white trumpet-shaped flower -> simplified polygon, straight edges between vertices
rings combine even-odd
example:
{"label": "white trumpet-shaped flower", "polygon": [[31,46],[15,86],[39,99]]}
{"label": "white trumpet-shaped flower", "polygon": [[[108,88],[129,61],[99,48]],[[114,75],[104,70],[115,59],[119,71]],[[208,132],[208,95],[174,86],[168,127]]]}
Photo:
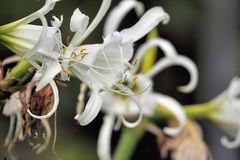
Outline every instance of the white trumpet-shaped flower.
{"label": "white trumpet-shaped flower", "polygon": [[215,108],[214,112],[211,112],[210,116],[210,120],[211,120],[216,123],[217,127],[218,126],[231,136],[236,138],[232,141],[228,141],[227,137],[222,137],[221,141],[224,146],[228,148],[235,148],[240,146],[240,118],[239,120],[240,112],[240,81],[239,77],[235,77],[231,82],[229,87],[221,94],[215,99],[211,102],[215,107]]}
{"label": "white trumpet-shaped flower", "polygon": [[[103,44],[85,45],[81,45],[77,47],[73,47],[69,51],[69,57],[74,56],[77,62],[70,64],[70,70],[74,75],[87,84],[92,91],[92,95],[86,105],[85,109],[82,113],[78,113],[75,118],[82,125],[86,125],[92,121],[97,115],[102,105],[103,101],[103,97],[101,92],[106,91],[116,92],[124,95],[133,95],[132,91],[127,87],[118,82],[123,79],[125,75],[126,70],[132,67],[129,63],[132,57],[133,53],[133,43],[141,38],[154,28],[161,22],[166,23],[169,21],[169,17],[167,13],[160,7],[154,7],[146,12],[135,25],[131,27],[118,32],[109,33],[109,34],[105,36]],[[136,102],[139,109],[141,105],[135,99],[135,98],[131,99]],[[75,22],[81,24],[85,21],[82,17],[81,20]],[[74,37],[71,44],[78,44]],[[79,11],[78,14],[84,16]],[[68,66],[68,62],[66,62],[66,66]],[[78,42],[81,42],[81,37]],[[139,118],[138,122],[142,118]],[[84,32],[83,36],[86,34]]]}
{"label": "white trumpet-shaped flower", "polygon": [[[61,49],[59,46],[59,42],[61,38],[61,33],[59,32],[59,28],[62,22],[62,16],[60,21],[55,15],[51,23],[52,27],[48,26],[47,19],[46,21],[45,15],[54,8],[55,4],[61,0],[46,0],[46,1],[43,7],[30,15],[14,22],[1,26],[0,27],[0,42],[15,53],[21,56],[34,66],[37,70],[36,77],[38,77],[36,80],[38,81],[36,91],[38,91],[49,83],[52,87],[55,97],[55,101],[54,105],[52,109],[47,115],[39,117],[34,115],[28,109],[28,113],[32,116],[36,118],[47,118],[51,116],[57,108],[58,104],[58,91],[55,83],[53,79],[62,69],[59,61],[59,57],[56,53]],[[36,20],[36,19],[40,19],[42,25],[35,25],[29,24],[32,22]]]}

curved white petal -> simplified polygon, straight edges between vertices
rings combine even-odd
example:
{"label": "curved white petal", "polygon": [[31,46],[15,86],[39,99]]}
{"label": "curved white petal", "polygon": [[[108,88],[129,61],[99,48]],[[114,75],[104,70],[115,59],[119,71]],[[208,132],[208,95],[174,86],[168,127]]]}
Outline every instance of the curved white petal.
{"label": "curved white petal", "polygon": [[130,122],[127,120],[122,116],[119,118],[122,118],[122,121],[125,126],[129,128],[133,128],[137,126],[139,124],[140,124],[141,121],[143,116],[143,109],[142,105],[136,97],[130,96],[128,97],[135,103],[139,110],[139,114],[137,120],[133,122]]}
{"label": "curved white petal", "polygon": [[46,0],[46,1],[43,7],[37,11],[36,12],[41,14],[44,15],[48,13],[49,11],[53,10],[54,7],[56,3],[57,2],[61,0]]}
{"label": "curved white petal", "polygon": [[[159,47],[163,52],[165,56],[170,57],[177,56],[177,52],[175,48],[168,40],[161,38],[156,38],[154,39],[153,39],[141,45],[137,51],[134,59],[136,59],[132,62],[138,62],[138,64],[140,64],[143,57],[147,52],[146,51],[150,48],[151,48],[155,46]],[[138,68],[139,67],[136,67],[136,71]]]}
{"label": "curved white petal", "polygon": [[78,7],[76,10],[75,8],[75,10],[72,16],[71,15],[70,26],[70,30],[73,32],[78,32],[83,33],[85,32],[89,22],[89,17],[84,14],[83,15],[79,9]]}
{"label": "curved white petal", "polygon": [[42,74],[43,76],[37,84],[36,91],[38,91],[44,87],[50,82],[52,81],[57,74],[61,72],[62,69],[61,66],[58,61],[50,61],[47,67],[45,72]]}
{"label": "curved white petal", "polygon": [[233,149],[239,147],[240,145],[240,129],[239,129],[237,134],[234,140],[232,141],[228,141],[230,140],[226,137],[225,136],[221,138],[221,144],[227,148],[229,149]]}
{"label": "curved white petal", "polygon": [[177,54],[177,52],[175,48],[168,40],[161,38],[157,38],[153,39],[147,42],[140,46],[136,53],[135,59],[140,60],[141,60],[144,55],[148,49],[153,47],[156,46],[160,48],[163,52],[165,55],[166,56],[170,57],[172,56],[176,56]]}
{"label": "curved white petal", "polygon": [[77,32],[72,39],[72,41],[70,43],[71,45],[76,46],[80,45],[89,35],[97,26],[105,15],[110,6],[111,2],[111,0],[103,0],[103,1],[99,10],[97,14],[87,29],[81,37],[80,38]]}
{"label": "curved white petal", "polygon": [[0,27],[0,33],[2,32],[11,31],[12,29],[17,27],[23,24],[27,24],[39,18],[39,15],[42,15],[43,16],[53,9],[56,3],[57,2],[61,0],[46,0],[46,1],[43,7],[35,12],[17,21],[4,25]]}
{"label": "curved white petal", "polygon": [[99,134],[97,146],[97,150],[98,156],[100,160],[111,160],[111,137],[114,124],[115,116],[111,115],[108,115],[104,116],[103,124],[102,125]]}
{"label": "curved white petal", "polygon": [[147,11],[135,25],[127,29],[122,30],[120,33],[122,34],[123,38],[123,43],[126,42],[134,42],[138,40],[144,36],[148,33],[154,28],[161,22],[165,23],[164,24],[168,23],[169,19],[170,19],[168,14],[161,8],[163,7],[154,7]]}
{"label": "curved white petal", "polygon": [[175,116],[179,123],[180,124],[176,127],[175,128],[165,127],[164,130],[165,133],[171,136],[174,136],[180,133],[184,127],[186,123],[186,117],[185,113],[182,108],[181,104],[174,99],[168,96],[161,94],[152,94],[151,96],[151,100],[155,102],[155,105],[161,104],[162,105],[172,112]]}
{"label": "curved white petal", "polygon": [[101,96],[98,92],[94,92],[94,90],[91,96],[86,105],[85,109],[82,113],[75,116],[74,119],[78,121],[80,125],[87,125],[92,121],[93,121],[99,112],[101,108],[103,102],[103,98]]}
{"label": "curved white petal", "polygon": [[113,9],[112,9],[110,13],[109,13],[104,25],[104,34],[105,36],[112,33],[117,30],[124,17],[133,9],[135,9],[136,12],[139,16],[143,14],[144,10],[144,6],[142,2],[137,1],[133,0],[123,0]]}
{"label": "curved white petal", "polygon": [[184,56],[178,55],[180,56],[170,57],[166,57],[158,61],[147,74],[146,76],[151,77],[155,76],[156,74],[169,67],[174,65],[178,65],[183,67],[188,70],[188,71],[190,75],[190,81],[187,85],[178,87],[178,90],[185,93],[188,93],[192,91],[196,88],[198,80],[198,71],[196,66],[194,62],[188,58]]}
{"label": "curved white petal", "polygon": [[32,117],[38,119],[45,119],[50,117],[56,112],[59,102],[59,96],[58,89],[56,83],[52,80],[50,83],[54,96],[54,102],[52,108],[47,114],[42,116],[34,115],[30,110],[29,108],[27,111],[27,113]]}

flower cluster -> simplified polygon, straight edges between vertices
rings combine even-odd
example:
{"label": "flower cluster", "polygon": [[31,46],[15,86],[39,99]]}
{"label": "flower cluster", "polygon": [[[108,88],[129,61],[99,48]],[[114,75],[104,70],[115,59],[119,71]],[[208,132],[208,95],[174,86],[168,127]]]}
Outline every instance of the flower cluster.
{"label": "flower cluster", "polygon": [[[95,44],[84,44],[84,40],[93,32],[105,16],[111,5],[111,0],[103,0],[95,17],[89,24],[89,17],[76,8],[71,16],[69,28],[73,35],[69,40],[69,44],[63,44],[61,25],[63,21],[63,15],[52,17],[51,26],[47,21],[45,15],[52,11],[59,0],[46,0],[43,7],[30,15],[14,22],[0,26],[0,43],[25,60],[16,65],[17,70],[12,70],[5,80],[2,64],[0,62],[0,90],[9,91],[9,87],[19,80],[22,87],[10,91],[11,95],[5,102],[3,109],[3,114],[10,117],[10,127],[5,143],[10,149],[17,140],[22,140],[31,135],[34,124],[44,126],[46,136],[44,144],[36,147],[38,153],[42,152],[48,144],[51,136],[51,131],[48,120],[56,111],[59,103],[59,95],[56,81],[67,82],[72,75],[81,81],[81,86],[75,119],[83,126],[87,125],[94,120],[100,111],[104,112],[104,120],[100,130],[97,148],[99,159],[106,160],[111,160],[111,137],[113,129],[119,130],[122,124],[128,128],[141,127],[154,132],[149,125],[143,125],[143,118],[148,121],[157,117],[159,107],[164,109],[167,113],[165,117],[167,122],[174,121],[178,125],[163,127],[163,135],[174,137],[173,142],[164,142],[172,145],[162,147],[161,151],[174,150],[176,157],[196,157],[196,155],[185,155],[181,150],[185,151],[193,145],[194,151],[201,150],[203,160],[210,156],[207,148],[202,141],[200,131],[189,119],[189,108],[185,107],[172,97],[158,92],[154,90],[154,77],[166,68],[176,65],[184,68],[189,72],[190,80],[188,84],[177,88],[181,93],[190,93],[196,88],[198,81],[198,71],[194,62],[186,56],[179,54],[171,42],[164,38],[155,36],[142,44],[136,50],[135,43],[147,35],[151,35],[160,23],[167,24],[170,18],[161,6],[156,6],[146,11],[142,2],[135,0],[122,0],[106,17],[103,33],[103,42]],[[236,137],[236,141],[230,142],[224,137],[221,143],[230,148],[239,146],[240,142],[239,122],[237,118],[239,114],[239,79],[235,78],[228,89],[215,99],[207,104],[211,109],[205,115],[208,119],[218,124],[231,135]],[[124,18],[131,10],[135,10],[136,14],[139,18],[138,22],[132,26],[118,31],[119,26]],[[150,48],[160,49],[164,54],[162,58],[146,65],[146,59],[153,58],[152,54],[156,54],[158,52],[149,53]],[[88,87],[91,91],[85,106],[85,92]],[[41,25],[30,24],[38,19],[41,21]],[[182,142],[181,138],[188,140],[190,144]],[[139,68],[145,65],[147,66],[144,71]],[[18,74],[25,71],[28,70],[29,74],[24,73]],[[182,145],[175,145],[175,141],[180,144],[180,140]],[[32,66],[34,71],[29,71]],[[162,152],[162,157],[167,157]],[[197,145],[191,142],[196,141]],[[8,81],[7,85],[2,85]]]}

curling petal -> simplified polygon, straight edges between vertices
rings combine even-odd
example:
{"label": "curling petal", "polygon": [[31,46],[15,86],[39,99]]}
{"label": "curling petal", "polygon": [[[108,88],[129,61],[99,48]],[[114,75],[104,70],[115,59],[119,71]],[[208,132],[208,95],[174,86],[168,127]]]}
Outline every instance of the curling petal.
{"label": "curling petal", "polygon": [[58,89],[56,83],[52,80],[50,83],[53,93],[54,97],[54,102],[51,110],[47,114],[42,116],[34,115],[30,110],[29,108],[27,111],[27,113],[32,117],[38,119],[45,119],[50,117],[56,112],[59,102],[59,96]]}
{"label": "curling petal", "polygon": [[190,82],[185,86],[181,86],[178,88],[181,92],[188,93],[192,91],[196,88],[198,80],[198,71],[196,66],[194,62],[188,58],[184,56],[182,56],[178,55],[180,56],[171,57],[167,57],[162,59],[157,62],[147,74],[148,77],[152,77],[166,68],[167,68],[174,65],[178,65],[182,66],[189,71],[190,75]]}
{"label": "curling petal", "polygon": [[70,30],[73,32],[78,32],[83,33],[85,32],[89,22],[89,17],[84,14],[83,15],[79,9],[78,7],[77,10],[76,8],[72,16],[71,17],[70,26]]}
{"label": "curling petal", "polygon": [[98,141],[97,146],[97,150],[98,156],[100,160],[111,160],[111,137],[114,124],[115,117],[112,115],[106,115],[104,118],[102,126],[99,133]]}
{"label": "curling petal", "polygon": [[[175,48],[168,40],[161,38],[156,38],[154,39],[153,39],[140,46],[141,47],[137,50],[136,55],[134,59],[136,59],[132,62],[138,62],[138,64],[140,64],[143,57],[147,52],[146,52],[148,49],[153,47],[156,46],[160,48],[162,50],[166,57],[170,57],[177,56],[177,52]],[[139,65],[136,67],[136,71],[138,69]]]}
{"label": "curling petal", "polygon": [[61,72],[62,69],[61,66],[58,61],[50,61],[48,65],[46,66],[47,68],[43,75],[43,76],[37,84],[36,92],[37,91],[38,91],[44,87],[50,82],[52,81],[57,74]]}
{"label": "curling petal", "polygon": [[148,33],[154,28],[162,21],[164,24],[168,23],[169,19],[169,15],[161,8],[163,7],[155,7],[147,11],[135,25],[127,29],[125,29],[120,32],[123,36],[123,42],[134,42],[138,40],[144,36]]}
{"label": "curling petal", "polygon": [[152,94],[151,97],[151,101],[152,99],[155,103],[155,105],[159,105],[158,104],[162,105],[171,111],[175,116],[179,123],[180,124],[176,127],[175,128],[165,127],[164,130],[165,133],[171,136],[174,136],[180,133],[184,127],[186,123],[186,117],[185,113],[182,108],[180,104],[174,99],[168,96],[160,94]]}
{"label": "curling petal", "polygon": [[72,41],[70,43],[71,45],[76,46],[80,45],[89,35],[97,26],[103,18],[110,6],[111,2],[111,0],[103,0],[103,1],[99,10],[97,14],[87,29],[81,37],[80,38],[77,32],[72,39]]}
{"label": "curling petal", "polygon": [[142,105],[136,97],[130,96],[128,97],[135,103],[139,110],[139,114],[137,120],[133,122],[130,122],[127,120],[122,116],[121,116],[123,124],[127,127],[129,128],[133,128],[137,126],[141,122],[143,114],[143,109]]}
{"label": "curling petal", "polygon": [[225,138],[225,136],[221,138],[221,144],[227,148],[229,149],[233,149],[239,147],[240,145],[240,130],[239,128],[237,135],[236,134],[235,140],[231,141],[230,142],[226,136]]}
{"label": "curling petal", "polygon": [[143,14],[144,10],[144,5],[140,2],[133,0],[123,0],[113,9],[112,9],[107,18],[105,22],[104,29],[104,34],[105,36],[112,33],[117,30],[124,17],[134,8],[139,16]]}
{"label": "curling petal", "polygon": [[84,111],[80,114],[76,115],[74,119],[78,121],[80,125],[84,125],[83,126],[87,125],[92,121],[93,121],[99,112],[101,108],[103,101],[102,97],[101,96],[98,92],[94,92],[94,90],[90,98],[87,103]]}

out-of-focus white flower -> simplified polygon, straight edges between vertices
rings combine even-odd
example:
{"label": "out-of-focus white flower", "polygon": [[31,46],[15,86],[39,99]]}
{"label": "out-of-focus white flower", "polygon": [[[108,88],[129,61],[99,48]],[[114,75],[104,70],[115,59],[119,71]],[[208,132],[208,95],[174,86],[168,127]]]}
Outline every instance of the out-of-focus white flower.
{"label": "out-of-focus white flower", "polygon": [[235,77],[231,82],[230,85],[225,91],[212,101],[211,105],[215,106],[215,111],[210,113],[210,114],[209,118],[218,126],[231,136],[236,138],[232,141],[228,141],[227,137],[222,137],[221,142],[225,147],[230,148],[235,148],[240,146],[240,118],[239,120],[240,112],[240,81],[239,77]]}
{"label": "out-of-focus white flower", "polygon": [[[70,71],[81,80],[89,86],[92,91],[92,95],[87,103],[84,112],[76,115],[75,119],[78,120],[81,125],[86,125],[92,121],[96,116],[100,110],[103,102],[101,92],[105,91],[109,91],[116,92],[123,94],[128,95],[134,94],[130,89],[123,85],[118,83],[123,79],[125,75],[126,70],[132,67],[129,63],[129,61],[132,57],[133,53],[133,43],[141,38],[154,28],[161,22],[166,23],[169,21],[169,17],[167,13],[160,7],[154,7],[146,12],[137,23],[133,26],[129,28],[123,30],[119,32],[115,32],[108,34],[104,39],[104,44],[87,45],[81,46],[75,49],[72,53],[79,53],[86,56],[70,66]],[[139,103],[133,99],[137,105],[138,108],[141,108]]]}
{"label": "out-of-focus white flower", "polygon": [[[104,148],[110,148],[109,144],[103,140],[110,139],[111,134],[113,127],[114,117],[118,116],[127,127],[133,127],[138,124],[142,114],[147,117],[150,117],[154,115],[155,107],[159,105],[164,106],[174,114],[179,123],[178,127],[174,128],[168,127],[164,128],[164,132],[169,135],[173,136],[178,134],[185,127],[186,117],[181,104],[174,99],[168,96],[158,93],[154,92],[151,88],[153,83],[151,79],[159,72],[168,67],[174,65],[179,65],[185,67],[189,72],[191,76],[191,80],[189,84],[185,86],[182,86],[182,90],[186,92],[192,91],[196,86],[198,79],[198,74],[197,69],[195,65],[191,60],[184,56],[178,55],[175,49],[169,41],[160,38],[156,38],[142,45],[137,52],[133,62],[134,64],[137,60],[139,64],[140,63],[144,54],[145,54],[148,49],[154,46],[157,46],[163,50],[165,57],[157,62],[150,70],[146,75],[139,74],[135,75],[134,74],[138,69],[139,65],[135,66],[134,71],[130,71],[126,74],[125,78],[121,83],[125,85],[133,84],[131,87],[132,95],[127,94],[125,95],[109,92],[102,92],[102,97],[104,97],[103,106],[102,108],[107,114],[102,127],[100,131],[98,145],[98,152],[100,159],[106,159],[106,157],[111,157],[110,154],[109,149],[101,149]],[[139,116],[139,119],[133,123],[127,121],[124,117],[132,118]],[[137,107],[138,104],[143,107]]]}

